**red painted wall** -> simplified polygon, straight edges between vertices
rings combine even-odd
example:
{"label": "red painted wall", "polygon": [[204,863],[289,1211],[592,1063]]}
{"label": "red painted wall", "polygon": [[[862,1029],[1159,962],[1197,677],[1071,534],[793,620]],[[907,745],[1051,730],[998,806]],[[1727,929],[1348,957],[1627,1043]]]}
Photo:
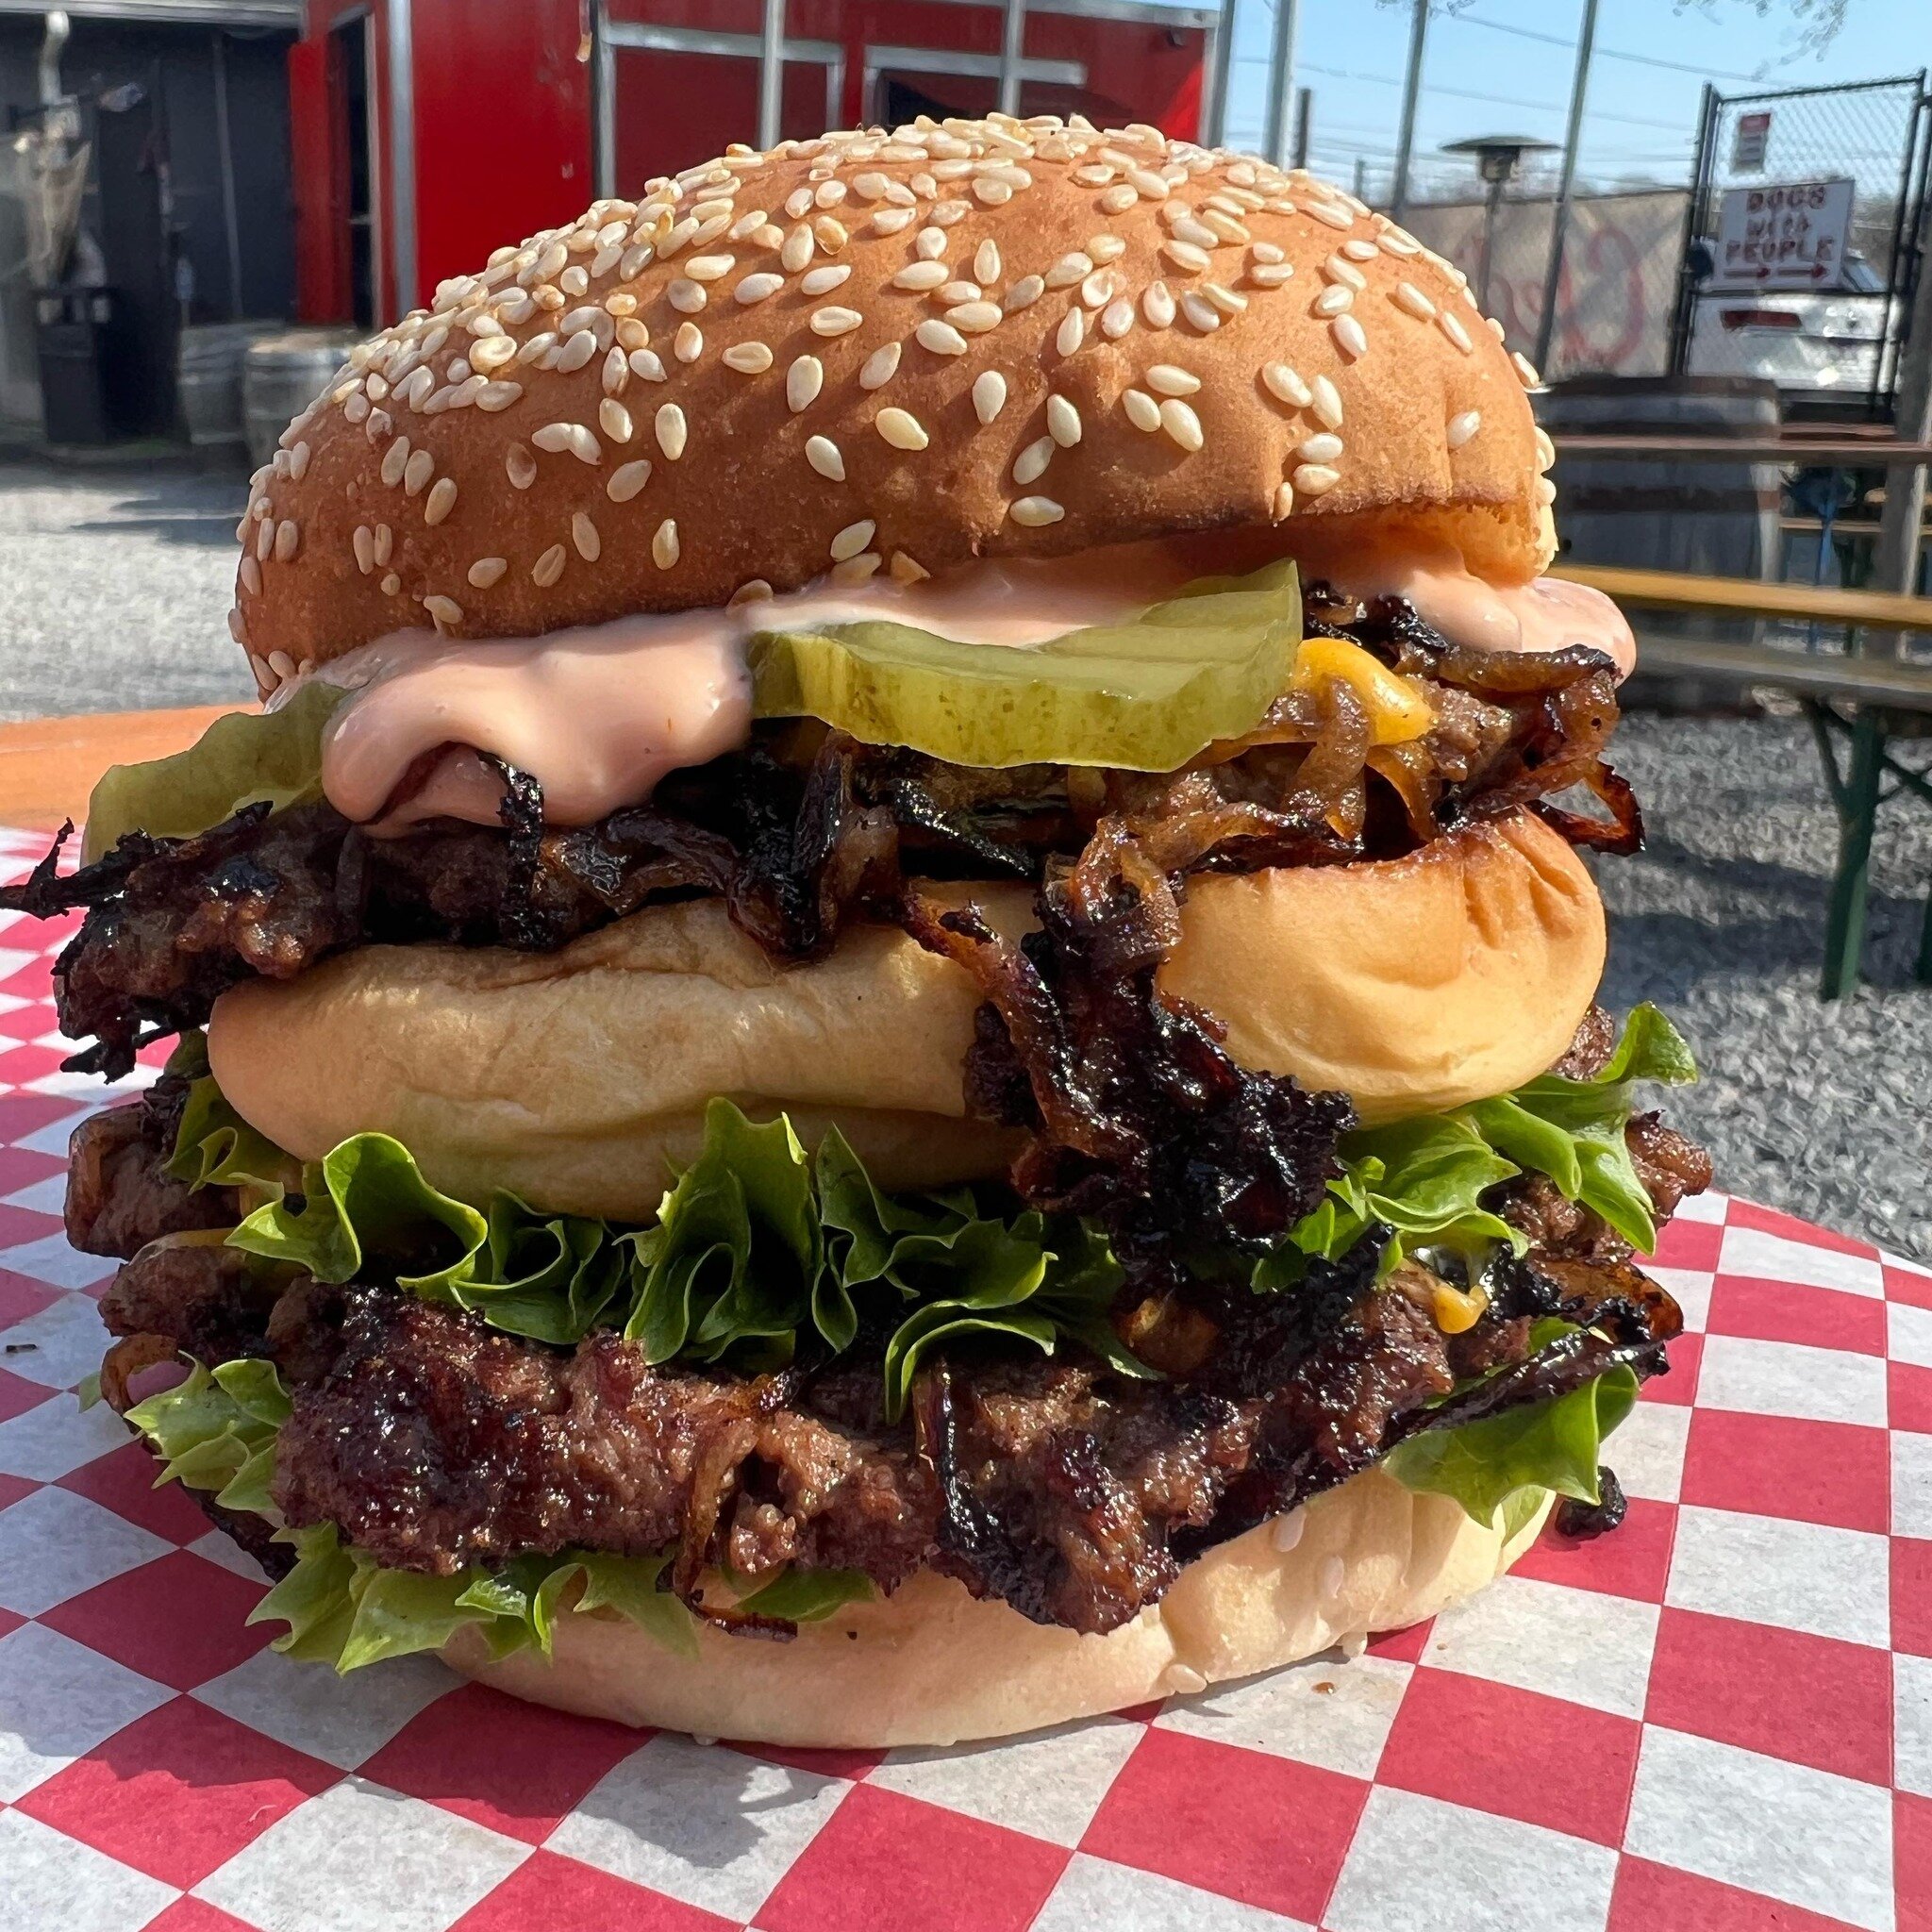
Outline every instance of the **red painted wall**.
{"label": "red painted wall", "polygon": [[[594,195],[589,0],[412,0],[417,288],[398,293],[391,284],[388,0],[368,0],[375,55],[379,313],[386,319],[429,297],[440,279],[476,269],[494,248],[574,217]],[[1027,83],[1022,111],[1085,112],[1097,121],[1144,120],[1184,138],[1197,129],[1204,36],[1200,30],[1033,11],[1026,20],[1026,55],[1085,63],[1086,88]],[[634,192],[650,175],[673,171],[756,135],[757,61],[618,48],[614,53],[616,192]],[[943,4],[943,0],[789,0],[788,35],[841,44],[846,65],[841,97],[827,109],[824,68],[791,63],[785,77],[783,132],[800,137],[872,116],[876,104],[861,92],[868,47],[909,46],[998,55],[1000,7]],[[350,307],[342,205],[343,129],[333,88],[328,31],[361,0],[308,0],[307,37],[291,54],[291,124],[295,154],[298,291],[304,320],[343,320]],[[756,36],[761,24],[759,0],[610,0],[613,19]],[[991,78],[908,74],[905,78],[951,112],[980,112],[993,103]]]}
{"label": "red painted wall", "polygon": [[494,248],[575,218],[591,199],[591,70],[577,0],[413,0],[416,92],[418,302],[428,299],[440,280],[478,268]]}

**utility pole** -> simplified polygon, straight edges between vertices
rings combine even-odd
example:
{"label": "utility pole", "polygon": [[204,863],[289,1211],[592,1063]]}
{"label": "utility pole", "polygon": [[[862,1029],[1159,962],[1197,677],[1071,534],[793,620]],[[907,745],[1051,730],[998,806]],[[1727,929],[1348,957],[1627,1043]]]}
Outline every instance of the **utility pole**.
{"label": "utility pole", "polygon": [[1265,133],[1263,153],[1278,166],[1286,164],[1288,150],[1288,108],[1292,95],[1292,73],[1294,67],[1299,0],[1274,0],[1274,22],[1270,61]]}
{"label": "utility pole", "polygon": [[1014,118],[1019,115],[1024,30],[1025,0],[1005,0],[998,86],[998,111]]}
{"label": "utility pole", "polygon": [[1211,74],[1204,78],[1203,124],[1202,138],[1205,145],[1220,145],[1225,139],[1226,108],[1234,53],[1234,43],[1238,8],[1237,0],[1222,0],[1213,43],[1214,58]]}
{"label": "utility pole", "polygon": [[1421,84],[1430,0],[1411,0],[1412,13],[1411,29],[1403,96],[1397,151],[1391,198],[1391,215],[1398,224],[1404,219],[1408,206],[1410,168]]}
{"label": "utility pole", "polygon": [[1306,171],[1310,152],[1313,90],[1305,86],[1296,90],[1296,104],[1291,164],[1296,169]]}
{"label": "utility pole", "polygon": [[1557,192],[1552,214],[1552,228],[1533,360],[1539,370],[1548,373],[1570,209],[1593,46],[1599,0],[1584,0],[1584,5]]}
{"label": "utility pole", "polygon": [[761,22],[758,98],[758,144],[763,151],[774,147],[780,139],[786,13],[785,0],[764,0]]}
{"label": "utility pole", "polygon": [[[1927,208],[1919,239],[1917,286],[1897,374],[1894,429],[1900,441],[1932,442],[1932,262],[1927,261],[1927,244],[1932,242],[1932,208]],[[1909,469],[1889,468],[1874,564],[1873,588],[1907,594],[1916,591],[1922,526],[1927,500],[1927,470],[1924,464]],[[1874,655],[1904,656],[1907,635],[1891,632],[1884,642],[1866,632],[1863,649]]]}

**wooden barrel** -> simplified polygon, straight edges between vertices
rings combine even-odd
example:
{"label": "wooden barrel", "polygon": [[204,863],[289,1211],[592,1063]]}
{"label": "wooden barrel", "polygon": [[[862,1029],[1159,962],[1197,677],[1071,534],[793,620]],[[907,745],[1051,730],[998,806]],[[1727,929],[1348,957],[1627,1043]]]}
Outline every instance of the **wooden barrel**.
{"label": "wooden barrel", "polygon": [[[1555,469],[1557,525],[1564,555],[1577,561],[1772,580],[1778,566],[1781,490],[1777,464],[1622,456],[1560,457]],[[1779,393],[1771,382],[1740,377],[1629,378],[1585,376],[1557,385],[1538,399],[1538,417],[1553,438],[1573,434],[1762,439],[1779,434]]]}
{"label": "wooden barrel", "polygon": [[[1782,483],[1777,463],[1594,455],[1559,457],[1554,470],[1557,527],[1562,557],[1571,561],[1771,581],[1780,575]],[[1536,399],[1539,420],[1558,443],[1565,434],[1765,439],[1780,433],[1780,403],[1774,384],[1746,376],[1622,377],[1596,375],[1565,380]],[[1640,617],[1639,675],[1625,692],[1626,701],[1671,709],[1738,709],[1739,693],[1696,680],[1646,678],[1642,672],[1641,633],[1646,629],[1690,638],[1760,642],[1764,627],[1759,620],[1644,611]]]}
{"label": "wooden barrel", "polygon": [[245,354],[242,375],[242,404],[250,459],[258,467],[272,460],[281,430],[319,393],[358,338],[347,330],[310,328],[281,331],[251,343]]}

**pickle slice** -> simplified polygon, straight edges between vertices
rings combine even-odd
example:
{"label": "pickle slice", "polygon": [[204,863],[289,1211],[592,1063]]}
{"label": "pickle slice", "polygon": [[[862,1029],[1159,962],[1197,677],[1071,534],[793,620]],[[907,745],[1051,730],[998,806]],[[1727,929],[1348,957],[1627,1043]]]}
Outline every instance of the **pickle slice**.
{"label": "pickle slice", "polygon": [[1285,559],[1241,578],[1206,578],[1127,622],[1075,630],[1029,649],[958,643],[901,624],[874,620],[810,632],[760,632],[749,648],[756,716],[812,716],[867,743],[905,745],[948,762],[985,769],[1049,763],[1174,771],[1216,741],[1250,732],[1288,684],[1301,633],[1301,608],[1295,565]]}

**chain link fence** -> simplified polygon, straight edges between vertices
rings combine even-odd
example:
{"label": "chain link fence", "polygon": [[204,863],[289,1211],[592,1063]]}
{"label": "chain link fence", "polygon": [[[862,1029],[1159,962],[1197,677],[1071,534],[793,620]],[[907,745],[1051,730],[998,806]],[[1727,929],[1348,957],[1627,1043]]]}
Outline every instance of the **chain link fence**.
{"label": "chain link fence", "polygon": [[[1888,406],[1917,264],[1916,232],[1925,189],[1927,110],[1924,72],[1854,85],[1733,96],[1707,92],[1699,141],[1690,249],[1674,323],[1673,367],[1690,374],[1768,376],[1790,395],[1881,414]],[[1799,184],[1851,183],[1843,261],[1824,267],[1815,289],[1799,286],[1772,267],[1725,260],[1724,240],[1739,230],[1740,194],[1757,190],[1764,204]]]}

